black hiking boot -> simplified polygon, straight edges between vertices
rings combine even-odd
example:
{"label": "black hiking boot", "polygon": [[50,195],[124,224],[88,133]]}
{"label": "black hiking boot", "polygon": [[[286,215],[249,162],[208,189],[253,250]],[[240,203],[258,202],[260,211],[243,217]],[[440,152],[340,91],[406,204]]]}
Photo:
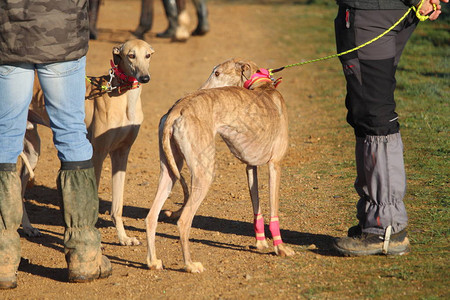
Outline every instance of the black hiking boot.
{"label": "black hiking boot", "polygon": [[153,22],[153,17],[154,13],[153,6],[153,0],[145,0],[141,1],[141,10],[140,21],[138,27],[132,34],[136,36],[136,37],[140,39],[144,39],[144,35],[149,31],[151,30]]}
{"label": "black hiking boot", "polygon": [[210,28],[209,27],[208,16],[208,12],[206,4],[206,0],[194,0],[194,3],[196,7],[197,14],[198,24],[196,28],[191,34],[193,36],[202,36],[209,32]]}
{"label": "black hiking boot", "polygon": [[165,31],[155,34],[159,38],[173,38],[175,35],[176,29],[178,26],[178,12],[177,7],[175,1],[167,0],[163,0],[163,3],[168,22],[168,27]]}
{"label": "black hiking boot", "polygon": [[410,250],[406,230],[403,230],[398,233],[389,236],[378,235],[370,233],[362,233],[358,235],[353,235],[357,233],[357,229],[350,231],[353,227],[349,229],[349,235],[352,234],[353,236],[338,238],[334,240],[334,248],[341,254],[345,256],[360,256],[384,254],[385,255],[402,255],[408,253]]}

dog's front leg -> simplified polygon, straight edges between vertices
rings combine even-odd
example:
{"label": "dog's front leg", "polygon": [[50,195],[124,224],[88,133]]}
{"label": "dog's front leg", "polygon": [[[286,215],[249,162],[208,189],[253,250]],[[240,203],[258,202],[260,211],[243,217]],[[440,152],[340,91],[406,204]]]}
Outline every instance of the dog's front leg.
{"label": "dog's front leg", "polygon": [[257,167],[253,166],[247,165],[246,169],[247,173],[247,177],[249,190],[252,203],[254,218],[254,228],[256,239],[256,249],[261,250],[269,247],[265,237],[264,228],[264,220],[262,215],[260,206],[258,190],[258,186]]}
{"label": "dog's front leg", "polygon": [[120,244],[128,246],[136,245],[140,245],[140,242],[134,237],[128,237],[125,231],[122,217],[123,207],[123,199],[127,161],[130,148],[120,149],[114,151],[110,153],[112,168],[112,201],[111,216],[114,223],[116,227]]}
{"label": "dog's front leg", "polygon": [[269,226],[273,240],[274,249],[276,254],[280,256],[291,256],[296,253],[289,247],[284,245],[281,236],[279,225],[278,213],[279,209],[279,191],[281,175],[281,168],[278,162],[269,162],[269,194],[270,200],[271,220]]}

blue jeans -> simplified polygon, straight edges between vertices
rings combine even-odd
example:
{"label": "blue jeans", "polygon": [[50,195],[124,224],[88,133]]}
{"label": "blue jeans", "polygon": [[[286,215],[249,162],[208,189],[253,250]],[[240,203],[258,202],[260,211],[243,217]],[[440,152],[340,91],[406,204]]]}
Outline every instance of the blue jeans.
{"label": "blue jeans", "polygon": [[44,93],[46,109],[50,119],[50,123],[53,134],[53,141],[58,152],[59,159],[63,162],[70,162],[91,160],[92,154],[92,147],[87,138],[87,130],[84,122],[85,114],[85,75],[86,57],[77,60],[62,62],[42,64],[19,63],[8,65],[0,65],[0,163],[16,163],[19,155],[23,149],[23,142],[26,126],[29,105],[32,99],[33,85],[36,72]]}

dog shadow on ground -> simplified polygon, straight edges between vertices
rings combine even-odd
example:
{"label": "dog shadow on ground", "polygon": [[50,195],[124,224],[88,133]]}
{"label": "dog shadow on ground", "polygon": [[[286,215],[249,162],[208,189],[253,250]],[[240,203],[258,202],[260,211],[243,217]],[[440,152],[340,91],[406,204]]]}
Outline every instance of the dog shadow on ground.
{"label": "dog shadow on ground", "polygon": [[[295,230],[280,229],[281,235],[284,242],[291,245],[301,246],[314,253],[325,256],[335,256],[337,255],[332,246],[334,237],[327,235],[293,231]],[[218,232],[222,234],[231,234],[243,236],[247,236],[250,238],[254,238],[254,234],[253,223],[219,218],[215,217],[196,215],[193,221],[192,228],[202,229],[203,230],[213,232]],[[249,247],[248,245],[238,245],[230,243],[216,242],[209,239],[202,239],[190,238],[191,241],[209,245],[214,247],[225,248],[243,251],[253,251],[261,253],[253,247]],[[166,217],[163,211],[160,215],[159,222],[172,223],[176,223],[176,221]],[[158,236],[162,236],[166,238],[170,238],[179,239],[179,235],[175,236],[165,234],[157,233]],[[266,237],[271,237],[268,223],[265,226],[265,233]]]}

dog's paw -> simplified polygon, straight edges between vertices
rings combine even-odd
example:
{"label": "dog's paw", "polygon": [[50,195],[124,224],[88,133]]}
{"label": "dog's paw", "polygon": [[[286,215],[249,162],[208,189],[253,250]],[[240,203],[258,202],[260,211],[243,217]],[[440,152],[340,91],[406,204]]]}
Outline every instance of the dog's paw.
{"label": "dog's paw", "polygon": [[42,236],[41,232],[38,229],[31,226],[29,227],[23,227],[23,230],[26,235],[26,236],[31,237],[38,237]]}
{"label": "dog's paw", "polygon": [[263,240],[257,240],[256,243],[255,247],[259,250],[263,250],[269,247],[269,246],[266,240],[265,239]]}
{"label": "dog's paw", "polygon": [[141,244],[139,240],[137,238],[133,237],[126,237],[119,240],[120,244],[120,245],[125,246],[136,246]]}
{"label": "dog's paw", "polygon": [[162,260],[158,259],[153,260],[155,261],[148,261],[147,259],[147,265],[149,269],[154,270],[163,270],[163,267]]}
{"label": "dog's paw", "polygon": [[274,246],[276,255],[283,257],[288,256],[292,256],[295,254],[294,250],[284,244],[280,244],[276,246]]}
{"label": "dog's paw", "polygon": [[187,264],[185,268],[186,271],[190,273],[200,273],[206,270],[200,262],[190,262],[192,263]]}

